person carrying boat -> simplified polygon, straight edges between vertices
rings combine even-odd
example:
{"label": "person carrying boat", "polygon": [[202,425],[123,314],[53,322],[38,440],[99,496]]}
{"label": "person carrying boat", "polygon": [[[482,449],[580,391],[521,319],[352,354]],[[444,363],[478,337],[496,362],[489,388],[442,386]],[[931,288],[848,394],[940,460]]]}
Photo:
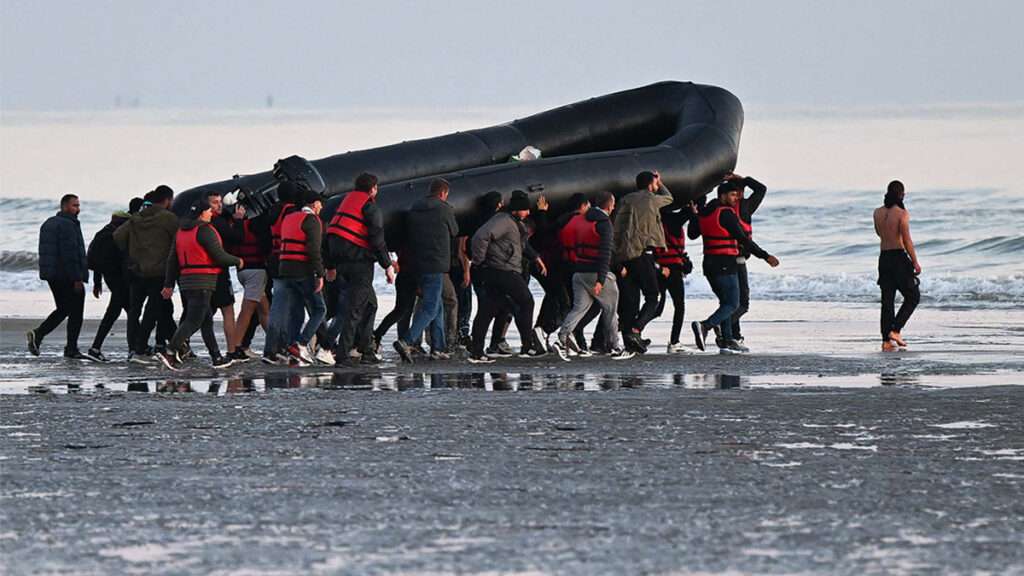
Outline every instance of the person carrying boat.
{"label": "person carrying boat", "polygon": [[720,327],[722,335],[718,342],[720,352],[726,354],[742,353],[749,351],[733,339],[731,319],[739,304],[739,282],[736,269],[741,245],[747,248],[751,254],[765,260],[773,267],[779,266],[779,260],[762,249],[747,235],[740,224],[735,208],[743,184],[735,180],[730,180],[718,185],[717,198],[707,203],[698,213],[698,226],[688,229],[688,235],[692,240],[701,235],[703,242],[703,271],[719,301],[718,307],[705,321],[696,321],[691,324],[697,348],[705,351],[707,334],[716,327]]}
{"label": "person carrying boat", "polygon": [[576,214],[566,226],[565,239],[572,245],[574,266],[573,283],[573,306],[561,324],[556,341],[552,342],[551,347],[564,360],[569,360],[569,352],[575,343],[571,339],[577,325],[595,303],[601,308],[601,322],[613,360],[625,360],[633,357],[636,353],[631,350],[622,350],[619,345],[617,308],[619,300],[617,282],[614,274],[610,272],[613,242],[613,228],[608,215],[615,209],[615,196],[609,192],[601,191],[595,197],[594,205],[584,214]]}
{"label": "person carrying boat", "polygon": [[[746,234],[752,238],[752,215],[758,209],[764,198],[767,190],[766,186],[751,177],[743,177],[733,173],[726,176],[725,180],[732,181],[740,187],[737,202],[734,208],[737,214],[741,226]],[[745,246],[741,246],[739,255],[737,259],[737,276],[739,283],[740,294],[739,305],[731,320],[733,339],[743,346],[744,338],[742,334],[740,320],[749,310],[749,301],[750,293],[746,262],[750,258],[750,254]],[[748,198],[744,196],[744,188],[749,188],[753,191]]]}
{"label": "person carrying boat", "polygon": [[523,191],[513,191],[507,211],[500,211],[493,215],[473,236],[471,244],[472,265],[477,271],[485,288],[479,309],[473,323],[469,363],[489,363],[494,361],[486,355],[483,346],[487,330],[496,316],[503,311],[511,311],[522,342],[521,355],[536,356],[545,354],[532,329],[534,300],[523,274],[524,253],[527,260],[536,263],[544,274],[546,269],[542,259],[535,253],[527,241],[527,231],[523,221],[530,214],[530,200]]}
{"label": "person carrying boat", "polygon": [[[283,221],[281,231],[281,248],[279,258],[279,274],[287,299],[291,302],[301,302],[303,310],[309,312],[308,320],[298,333],[287,335],[289,342],[287,349],[288,356],[301,364],[313,364],[316,351],[311,348],[312,339],[326,315],[326,307],[322,295],[325,273],[321,253],[323,227],[319,216],[322,200],[319,194],[311,190],[303,190],[299,202],[301,209],[288,214]],[[279,327],[271,327],[268,331],[268,338],[275,338],[272,332]]]}
{"label": "person carrying boat", "polygon": [[662,216],[666,247],[655,250],[655,256],[659,269],[659,304],[657,310],[657,316],[661,317],[668,299],[671,298],[673,305],[673,316],[670,339],[666,349],[669,354],[687,352],[680,342],[685,313],[685,276],[691,272],[693,267],[685,248],[686,224],[696,219],[697,209],[692,202],[681,208],[668,208],[662,210]]}
{"label": "person carrying boat", "polygon": [[375,200],[379,190],[377,176],[364,172],[355,179],[354,189],[345,196],[327,227],[327,257],[328,279],[339,281],[337,314],[328,332],[329,337],[337,337],[334,353],[336,366],[351,367],[354,363],[349,356],[355,347],[361,355],[361,362],[373,362],[377,359],[372,335],[377,306],[376,294],[373,288],[374,263],[379,264],[385,271],[388,283],[394,283],[395,271],[385,240],[382,214]]}
{"label": "person carrying boat", "polygon": [[[900,333],[921,300],[918,277],[922,271],[910,233],[909,214],[904,205],[905,189],[902,182],[895,180],[888,185],[883,205],[875,209],[873,216],[875,230],[880,239],[879,271],[878,284],[881,290],[881,323],[882,351],[894,351],[908,346]],[[899,311],[895,311],[895,293],[899,291],[903,298]]]}
{"label": "person carrying boat", "polygon": [[[619,313],[620,327],[626,349],[645,354],[647,347],[642,338],[642,332],[646,325],[657,316],[659,292],[654,250],[666,247],[660,210],[673,202],[672,194],[662,182],[659,172],[643,171],[634,178],[637,190],[623,197],[614,221],[615,248],[613,262],[621,264],[623,272]],[[639,306],[642,293],[644,306]]]}

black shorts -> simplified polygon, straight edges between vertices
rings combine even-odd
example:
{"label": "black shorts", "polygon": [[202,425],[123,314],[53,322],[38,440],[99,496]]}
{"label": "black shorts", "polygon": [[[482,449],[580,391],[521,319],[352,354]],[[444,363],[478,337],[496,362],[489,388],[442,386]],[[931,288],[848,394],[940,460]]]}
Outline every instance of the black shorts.
{"label": "black shorts", "polygon": [[235,298],[232,283],[230,279],[230,275],[227,269],[223,269],[217,278],[217,284],[211,299],[211,307],[216,310],[235,303]]}

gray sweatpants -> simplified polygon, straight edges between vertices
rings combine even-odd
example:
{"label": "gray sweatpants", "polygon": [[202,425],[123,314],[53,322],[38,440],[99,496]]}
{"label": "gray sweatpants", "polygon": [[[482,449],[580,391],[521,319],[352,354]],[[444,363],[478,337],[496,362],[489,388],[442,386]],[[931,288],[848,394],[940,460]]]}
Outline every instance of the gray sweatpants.
{"label": "gray sweatpants", "polygon": [[566,342],[578,324],[596,300],[601,308],[600,322],[604,334],[611,349],[619,349],[620,343],[617,308],[619,298],[617,285],[615,276],[609,272],[606,276],[600,295],[595,296],[594,288],[597,278],[597,273],[576,273],[573,277],[573,307],[561,325],[558,336],[560,342]]}

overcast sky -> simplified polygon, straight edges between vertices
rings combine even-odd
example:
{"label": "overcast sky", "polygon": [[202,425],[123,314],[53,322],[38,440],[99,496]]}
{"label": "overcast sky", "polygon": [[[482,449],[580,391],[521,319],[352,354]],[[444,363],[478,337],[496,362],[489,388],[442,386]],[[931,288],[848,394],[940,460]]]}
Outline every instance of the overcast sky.
{"label": "overcast sky", "polygon": [[691,80],[725,86],[748,104],[785,107],[864,106],[914,106],[931,104],[1024,101],[1024,1],[699,1],[536,1],[532,0],[421,2],[318,0],[299,1],[139,0],[0,0],[0,105],[5,109],[104,109],[136,102],[145,107],[208,108],[262,108],[270,94],[279,108],[527,106],[558,104],[665,79]]}

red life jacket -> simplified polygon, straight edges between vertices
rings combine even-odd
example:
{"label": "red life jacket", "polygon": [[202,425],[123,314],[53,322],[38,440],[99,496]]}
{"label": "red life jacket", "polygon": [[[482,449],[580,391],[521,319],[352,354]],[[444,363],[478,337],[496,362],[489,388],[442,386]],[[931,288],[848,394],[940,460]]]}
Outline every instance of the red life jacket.
{"label": "red life jacket", "polygon": [[744,200],[741,196],[738,200],[734,210],[736,214],[739,221],[741,227],[747,235],[748,237],[752,237],[752,224],[744,220],[741,214],[741,209],[742,203]]}
{"label": "red life jacket", "polygon": [[714,255],[735,256],[739,255],[739,244],[720,223],[720,213],[725,210],[733,210],[729,206],[721,205],[708,214],[699,215],[699,226],[703,241],[703,251],[705,255]]}
{"label": "red life jacket", "polygon": [[198,241],[197,235],[201,227],[208,226],[214,233],[218,241],[222,241],[216,229],[208,224],[202,224],[187,230],[177,230],[175,241],[175,248],[179,266],[180,276],[201,274],[218,275],[223,269],[215,263],[206,250]]}
{"label": "red life jacket", "polygon": [[306,247],[307,241],[307,235],[302,226],[307,217],[313,217],[319,222],[319,218],[315,215],[302,210],[298,210],[287,215],[282,223],[280,261],[289,261],[308,262],[309,258]]}
{"label": "red life jacket", "polygon": [[355,190],[350,192],[345,196],[328,226],[327,233],[338,236],[364,249],[370,249],[368,228],[363,216],[363,208],[370,199],[368,192]]}
{"label": "red life jacket", "polygon": [[575,233],[572,225],[580,215],[575,215],[558,231],[558,242],[561,248],[561,257],[563,262],[572,263],[576,263],[575,244]]}
{"label": "red life jacket", "polygon": [[253,233],[251,220],[242,220],[243,237],[241,242],[230,251],[233,255],[243,260],[245,268],[262,268],[265,264],[266,257],[260,248],[258,237]]}
{"label": "red life jacket", "polygon": [[275,257],[280,254],[281,246],[281,237],[283,221],[290,211],[295,205],[291,203],[284,203],[275,221],[270,228],[271,232],[272,246],[272,255]]}
{"label": "red life jacket", "polygon": [[601,239],[597,229],[597,221],[588,221],[585,215],[577,215],[567,224],[567,228],[571,228],[573,241],[574,262],[581,264],[596,264],[600,256],[600,247]]}
{"label": "red life jacket", "polygon": [[663,227],[666,243],[666,248],[655,248],[655,255],[657,263],[661,266],[682,266],[686,259],[685,244],[685,233],[678,236],[673,235],[663,223]]}

